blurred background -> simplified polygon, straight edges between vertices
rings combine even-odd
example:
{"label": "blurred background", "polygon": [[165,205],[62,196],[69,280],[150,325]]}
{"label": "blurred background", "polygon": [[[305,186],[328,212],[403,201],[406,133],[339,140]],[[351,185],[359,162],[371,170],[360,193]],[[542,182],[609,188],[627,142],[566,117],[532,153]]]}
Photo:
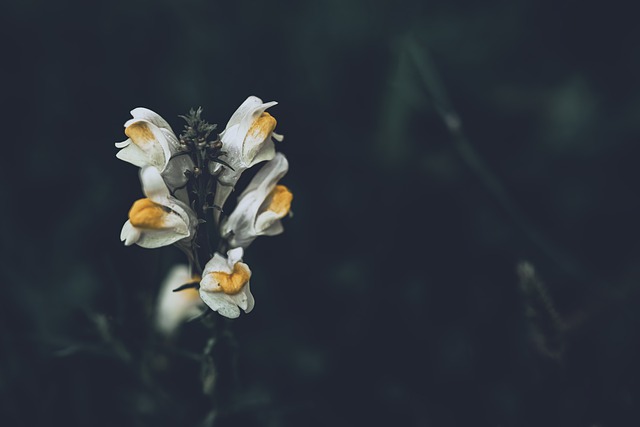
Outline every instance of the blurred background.
{"label": "blurred background", "polygon": [[[640,94],[640,30],[631,6],[572,1],[340,1],[279,3],[254,1],[148,0],[106,2],[10,0],[0,4],[3,153],[0,162],[2,296],[0,300],[0,425],[135,426],[309,426],[412,425],[419,426],[640,426],[640,310],[639,180]],[[118,237],[132,202],[142,196],[136,168],[116,159],[114,142],[125,140],[122,126],[133,107],[144,106],[160,113],[178,133],[184,124],[178,115],[202,105],[205,119],[223,126],[239,104],[250,94],[280,103],[271,110],[285,139],[278,147],[290,159],[290,171],[283,181],[294,193],[294,217],[286,221],[284,235],[256,240],[246,253],[257,308],[229,324],[234,336],[234,386],[222,392],[226,406],[213,417],[211,399],[203,391],[203,350],[210,331],[199,321],[184,324],[174,342],[164,342],[150,329],[157,289],[167,271],[184,257],[174,248],[151,250],[123,246]]]}

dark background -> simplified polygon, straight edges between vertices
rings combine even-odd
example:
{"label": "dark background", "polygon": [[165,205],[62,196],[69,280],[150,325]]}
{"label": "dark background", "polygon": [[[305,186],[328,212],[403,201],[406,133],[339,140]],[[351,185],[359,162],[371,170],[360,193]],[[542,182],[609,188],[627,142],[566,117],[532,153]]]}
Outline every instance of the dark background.
{"label": "dark background", "polygon": [[[364,1],[291,2],[172,0],[119,2],[45,1],[3,1],[0,11],[3,140],[0,164],[2,295],[0,299],[0,425],[135,426],[208,426],[212,404],[202,392],[200,355],[209,331],[199,322],[186,323],[176,343],[160,343],[149,325],[157,287],[172,264],[183,260],[177,249],[124,248],[118,236],[132,201],[142,196],[135,167],[115,159],[114,142],[125,140],[122,126],[132,108],[143,105],[162,114],[178,132],[187,109],[202,105],[206,119],[224,125],[235,108],[250,94],[281,103],[270,110],[286,140],[277,146],[291,161],[284,183],[294,192],[294,217],[286,222],[284,235],[256,240],[244,257],[252,269],[256,309],[230,324],[237,342],[237,382],[216,425],[305,426],[415,425],[424,426],[640,426],[639,213],[640,60],[638,16],[621,2],[535,1]],[[445,127],[446,96],[460,117],[466,139]],[[535,275],[517,274],[524,261],[535,267]]]}

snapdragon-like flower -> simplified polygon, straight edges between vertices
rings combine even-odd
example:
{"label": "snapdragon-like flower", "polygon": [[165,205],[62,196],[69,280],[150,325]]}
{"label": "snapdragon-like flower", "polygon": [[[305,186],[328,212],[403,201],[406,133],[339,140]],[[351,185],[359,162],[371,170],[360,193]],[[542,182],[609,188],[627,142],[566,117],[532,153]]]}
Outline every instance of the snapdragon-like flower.
{"label": "snapdragon-like flower", "polygon": [[[130,111],[133,118],[125,122],[125,133],[129,139],[114,145],[121,150],[115,155],[120,159],[139,167],[152,166],[159,170],[170,190],[174,191],[184,186],[188,180],[184,171],[193,169],[193,163],[188,155],[176,155],[182,153],[178,139],[169,124],[158,114],[148,109],[140,107]],[[184,201],[188,200],[185,190],[178,195]]]}
{"label": "snapdragon-like flower", "polygon": [[194,318],[201,314],[204,308],[204,304],[201,299],[198,291],[194,288],[187,288],[174,293],[173,290],[189,283],[196,283],[200,281],[200,277],[191,275],[188,265],[176,265],[169,272],[162,285],[158,296],[155,320],[155,325],[158,331],[166,335],[172,335],[180,325],[184,322]]}
{"label": "snapdragon-like flower", "polygon": [[156,248],[172,244],[182,240],[191,238],[194,234],[197,221],[195,214],[188,206],[170,195],[169,191],[158,169],[152,166],[148,166],[141,169],[140,176],[144,193],[146,197],[135,202],[129,212],[129,220],[125,222],[121,232],[121,240],[128,246],[135,243],[146,248]]}
{"label": "snapdragon-like flower", "polygon": [[[265,111],[278,103],[274,101],[265,103],[258,97],[249,96],[231,117],[224,130],[221,134],[222,149],[226,154],[222,158],[231,168],[226,167],[221,168],[218,178],[218,184],[214,201],[217,206],[222,207],[242,173],[247,169],[260,162],[271,160],[275,155],[275,146],[273,140],[283,141],[283,136],[274,132],[277,122],[275,118]],[[215,213],[217,218],[220,213]]]}
{"label": "snapdragon-like flower", "polygon": [[211,309],[228,318],[237,318],[240,314],[240,307],[248,314],[254,307],[254,299],[250,290],[250,283],[251,271],[246,263],[242,262],[243,248],[228,250],[226,258],[216,252],[212,258],[205,266],[200,284],[200,295],[202,299]]}
{"label": "snapdragon-like flower", "polygon": [[278,181],[288,172],[288,162],[284,154],[278,153],[273,159],[266,163],[254,177],[240,196],[236,207],[229,217],[221,224],[222,236],[226,237],[231,247],[241,247],[245,248],[258,236],[264,235],[271,236],[283,233],[283,227],[280,220],[289,213],[293,195],[284,185],[278,185]]}

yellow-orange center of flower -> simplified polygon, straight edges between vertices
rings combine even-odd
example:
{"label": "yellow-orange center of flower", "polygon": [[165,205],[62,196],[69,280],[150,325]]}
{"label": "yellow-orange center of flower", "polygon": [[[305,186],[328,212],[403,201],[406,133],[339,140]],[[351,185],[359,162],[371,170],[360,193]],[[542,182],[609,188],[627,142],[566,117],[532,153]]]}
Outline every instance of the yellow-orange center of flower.
{"label": "yellow-orange center of flower", "polygon": [[164,220],[167,214],[168,208],[163,207],[163,206],[153,202],[147,198],[146,198],[135,201],[129,212],[129,218],[132,225],[137,228],[158,229],[162,228],[164,224]]}
{"label": "yellow-orange center of flower", "polygon": [[277,124],[276,119],[267,112],[263,112],[259,118],[255,120],[249,129],[247,133],[246,139],[249,139],[263,141],[273,132]]}
{"label": "yellow-orange center of flower", "polygon": [[283,185],[277,185],[272,191],[267,199],[269,204],[267,210],[271,211],[277,214],[281,218],[288,214],[290,210],[291,204],[293,198],[293,194],[289,191],[287,187]]}
{"label": "yellow-orange center of flower", "polygon": [[223,293],[230,295],[238,294],[249,280],[251,275],[249,268],[243,263],[239,262],[234,265],[233,273],[216,272],[210,273],[219,285]]}
{"label": "yellow-orange center of flower", "polygon": [[149,127],[148,123],[142,121],[138,121],[140,122],[135,122],[126,128],[125,129],[125,134],[137,145],[146,150],[150,144],[151,146],[155,140],[155,136]]}

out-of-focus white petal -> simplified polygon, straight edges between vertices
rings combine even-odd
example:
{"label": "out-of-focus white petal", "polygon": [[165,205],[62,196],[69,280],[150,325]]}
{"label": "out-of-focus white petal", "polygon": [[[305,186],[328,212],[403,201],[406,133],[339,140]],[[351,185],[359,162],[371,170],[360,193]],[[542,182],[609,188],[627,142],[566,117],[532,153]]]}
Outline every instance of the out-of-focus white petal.
{"label": "out-of-focus white petal", "polygon": [[197,290],[192,288],[182,290],[174,293],[173,290],[194,280],[190,273],[188,265],[176,265],[170,270],[161,287],[158,297],[155,320],[156,328],[162,333],[166,335],[171,335],[181,323],[199,315],[204,307],[204,305]]}

